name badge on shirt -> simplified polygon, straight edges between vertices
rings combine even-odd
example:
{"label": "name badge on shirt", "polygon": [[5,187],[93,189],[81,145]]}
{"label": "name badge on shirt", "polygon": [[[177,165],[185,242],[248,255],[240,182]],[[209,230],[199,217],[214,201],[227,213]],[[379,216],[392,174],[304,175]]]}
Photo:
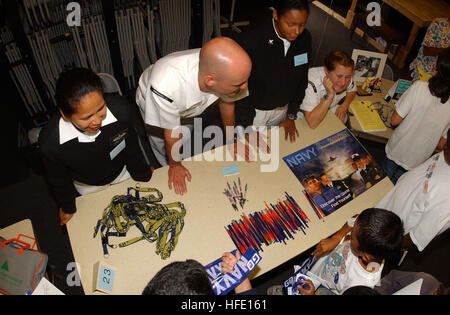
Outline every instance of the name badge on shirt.
{"label": "name badge on shirt", "polygon": [[302,53],[304,54],[301,54],[294,56],[294,63],[295,67],[308,63],[308,58],[307,53]]}
{"label": "name badge on shirt", "polygon": [[110,157],[112,161],[126,146],[124,138],[111,152],[110,150]]}
{"label": "name badge on shirt", "polygon": [[128,129],[125,129],[123,130],[114,136],[112,138],[111,136],[110,143],[111,141],[110,145],[111,147],[115,147],[124,139],[125,139],[128,133]]}

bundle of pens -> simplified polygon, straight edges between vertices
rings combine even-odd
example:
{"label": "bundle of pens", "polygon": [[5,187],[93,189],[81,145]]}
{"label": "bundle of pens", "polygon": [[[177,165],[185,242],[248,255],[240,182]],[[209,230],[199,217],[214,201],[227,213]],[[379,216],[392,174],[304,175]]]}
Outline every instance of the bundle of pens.
{"label": "bundle of pens", "polygon": [[323,212],[317,205],[314,201],[310,194],[305,190],[303,190],[305,197],[309,202],[314,211],[319,219],[321,219],[325,216]]}
{"label": "bundle of pens", "polygon": [[282,242],[286,244],[285,240],[289,238],[294,239],[293,235],[301,230],[306,235],[305,230],[308,226],[309,219],[294,199],[285,191],[286,200],[274,204],[270,204],[270,208],[266,202],[266,209],[247,215],[243,215],[239,221],[234,220],[225,228],[234,243],[241,252],[245,252],[250,247],[257,251],[262,251],[262,244],[269,245],[275,242]]}
{"label": "bundle of pens", "polygon": [[242,189],[240,178],[238,178],[238,182],[237,184],[234,180],[232,188],[228,182],[227,183],[228,190],[227,188],[225,188],[224,193],[226,195],[235,211],[238,211],[238,204],[242,210],[244,205],[247,200],[246,197],[248,187],[246,183],[244,191]]}

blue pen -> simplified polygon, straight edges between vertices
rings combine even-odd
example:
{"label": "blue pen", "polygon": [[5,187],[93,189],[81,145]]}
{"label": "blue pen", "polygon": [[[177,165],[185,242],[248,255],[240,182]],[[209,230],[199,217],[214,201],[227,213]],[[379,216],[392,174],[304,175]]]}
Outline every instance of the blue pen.
{"label": "blue pen", "polygon": [[259,249],[260,249],[258,244],[254,236],[251,232],[246,229],[244,222],[240,219],[241,220],[237,221],[237,227],[247,240],[250,244],[250,248],[251,247],[256,250]]}
{"label": "blue pen", "polygon": [[277,234],[279,241],[281,241],[285,244],[286,244],[285,240],[287,237],[283,231],[279,228],[275,220],[271,217],[270,213],[266,212],[265,216],[267,217],[269,222],[268,223],[272,226],[274,230]]}
{"label": "blue pen", "polygon": [[239,242],[232,231],[229,225],[228,224],[228,229],[226,226],[225,228],[227,232],[232,240],[236,247],[237,248],[241,251],[242,250],[244,250],[244,248]]}
{"label": "blue pen", "polygon": [[248,242],[246,240],[236,228],[234,224],[237,223],[233,220],[231,224],[230,223],[231,230],[239,241],[241,245],[244,249],[244,253],[246,251],[249,246]]}
{"label": "blue pen", "polygon": [[[271,218],[278,229],[285,237],[286,238],[288,238],[289,235],[292,239],[292,237],[289,231],[288,225],[287,224],[282,217],[279,216],[278,213],[273,205],[271,203],[272,208],[271,212],[269,209],[268,213],[270,217]],[[287,233],[287,237],[286,235]]]}
{"label": "blue pen", "polygon": [[253,249],[253,244],[252,246],[251,242],[241,230],[237,221],[233,220],[232,223],[232,227],[234,230],[236,235],[239,237],[243,244],[245,244],[246,250],[248,247],[252,247]]}
{"label": "blue pen", "polygon": [[307,191],[305,189],[304,191],[305,197],[308,201],[310,204],[310,205],[313,209],[313,210],[318,218],[321,219],[321,217],[317,210],[316,206],[315,205],[312,201],[311,197]]}
{"label": "blue pen", "polygon": [[[297,203],[293,197],[291,196],[286,192],[285,193],[285,194],[288,199],[292,205],[293,207],[297,209],[297,211],[299,211],[303,213],[303,211],[302,211],[300,206]],[[307,226],[306,222],[302,216],[302,221],[304,221]],[[306,214],[305,215],[306,217]]]}
{"label": "blue pen", "polygon": [[277,213],[285,220],[288,225],[288,228],[294,233],[296,233],[296,227],[295,229],[296,224],[286,212],[280,204],[279,203],[274,205],[271,204],[272,207],[277,210]]}
{"label": "blue pen", "polygon": [[262,236],[258,230],[256,229],[255,228],[251,222],[247,217],[243,215],[242,217],[244,221],[245,226],[248,227],[255,237],[259,244],[261,250],[262,250],[261,246],[264,241],[263,237]]}
{"label": "blue pen", "polygon": [[[287,234],[289,238],[294,239],[294,238],[290,232],[290,230],[289,223],[285,221],[285,220],[282,215],[278,212],[276,207],[275,207],[271,204],[272,207],[274,212],[274,216],[276,220],[275,221],[278,225],[279,228]],[[278,221],[277,217],[281,218]]]}
{"label": "blue pen", "polygon": [[[256,225],[256,229],[258,229],[262,234],[264,238],[266,245],[270,245],[270,244],[272,241],[270,236],[269,233],[264,225],[265,224],[262,224],[259,218],[256,213],[254,214],[250,214],[251,219],[253,220]],[[266,236],[267,234],[267,238]]]}
{"label": "blue pen", "polygon": [[256,212],[256,214],[260,222],[266,229],[267,230],[270,237],[272,241],[278,241],[278,237],[275,232],[274,232],[272,228],[264,218],[262,213],[259,211],[260,212]]}
{"label": "blue pen", "polygon": [[281,203],[278,205],[277,206],[282,209],[283,209],[286,214],[290,219],[295,225],[296,229],[294,232],[296,233],[296,231],[300,230],[305,234],[304,228],[303,221],[299,220],[297,216],[293,213],[291,211],[289,208]]}
{"label": "blue pen", "polygon": [[288,198],[287,202],[292,206],[292,212],[300,221],[303,225],[304,228],[307,228],[308,226],[307,220],[305,218],[306,216],[301,209],[291,199]]}
{"label": "blue pen", "polygon": [[[286,203],[286,202],[290,202],[286,200],[285,202],[281,202],[280,205],[280,207],[284,209],[284,210],[294,223],[296,224],[298,228],[302,228],[304,227],[304,223],[302,219],[300,219],[298,214],[296,213],[295,208],[291,209]],[[294,207],[293,205],[292,207]]]}

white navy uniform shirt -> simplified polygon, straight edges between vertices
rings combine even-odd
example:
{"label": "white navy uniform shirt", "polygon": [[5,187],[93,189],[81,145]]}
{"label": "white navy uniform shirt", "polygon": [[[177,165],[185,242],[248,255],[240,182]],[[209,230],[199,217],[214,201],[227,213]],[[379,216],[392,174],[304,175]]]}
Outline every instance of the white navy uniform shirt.
{"label": "white navy uniform shirt", "polygon": [[[59,133],[60,137],[59,139],[59,143],[62,144],[75,138],[78,138],[78,141],[82,143],[90,142],[94,142],[96,138],[100,135],[101,131],[100,129],[96,134],[91,135],[86,133],[84,133],[77,129],[70,121],[66,121],[61,117],[59,121]],[[116,117],[114,116],[108,108],[106,108],[107,112],[105,119],[103,119],[101,125],[102,127],[117,121]]]}
{"label": "white navy uniform shirt", "polygon": [[[136,101],[139,107],[145,123],[154,126],[166,129],[173,129],[181,125],[180,118],[188,118],[198,116],[209,106],[216,102],[220,96],[212,93],[202,92],[198,84],[199,60],[200,48],[172,53],[160,59],[153,65],[146,69],[141,76],[139,82],[139,86],[136,93]],[[239,99],[248,95],[248,89],[241,91],[241,93],[232,100]]]}
{"label": "white navy uniform shirt", "polygon": [[[308,84],[303,101],[300,107],[301,110],[309,112],[313,110],[321,101],[323,97],[327,94],[325,86],[323,84],[323,80],[326,75],[324,67],[320,67],[310,68],[308,72]],[[329,108],[334,114],[340,105],[340,101],[342,101],[346,97],[347,93],[351,92],[356,91],[356,85],[352,78],[346,89],[342,92],[338,94],[335,94],[334,98]]]}

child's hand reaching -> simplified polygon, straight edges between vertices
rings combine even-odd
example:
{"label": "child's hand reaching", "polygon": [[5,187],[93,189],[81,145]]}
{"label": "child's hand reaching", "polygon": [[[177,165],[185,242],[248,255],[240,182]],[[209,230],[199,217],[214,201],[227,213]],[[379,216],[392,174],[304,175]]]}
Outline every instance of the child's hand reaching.
{"label": "child's hand reaching", "polygon": [[303,295],[314,295],[315,291],[315,289],[314,285],[312,281],[308,279],[303,279],[302,281],[301,279],[302,285],[297,286],[298,291]]}
{"label": "child's hand reaching", "polygon": [[[224,274],[233,272],[234,267],[241,256],[241,255],[238,249],[236,252],[236,256],[235,257],[232,253],[228,252],[223,253],[221,267],[222,265],[222,273]],[[245,278],[234,290],[236,294],[237,294],[251,290],[252,288],[249,278]]]}
{"label": "child's hand reaching", "polygon": [[328,254],[340,243],[340,239],[335,237],[330,237],[332,238],[323,239],[319,242],[315,249],[312,253],[315,257],[320,257]]}
{"label": "child's hand reaching", "polygon": [[222,268],[222,273],[224,274],[228,273],[232,273],[233,269],[241,255],[239,251],[236,251],[236,255],[235,257],[232,253],[228,252],[223,253],[222,258],[222,262],[221,264]]}

